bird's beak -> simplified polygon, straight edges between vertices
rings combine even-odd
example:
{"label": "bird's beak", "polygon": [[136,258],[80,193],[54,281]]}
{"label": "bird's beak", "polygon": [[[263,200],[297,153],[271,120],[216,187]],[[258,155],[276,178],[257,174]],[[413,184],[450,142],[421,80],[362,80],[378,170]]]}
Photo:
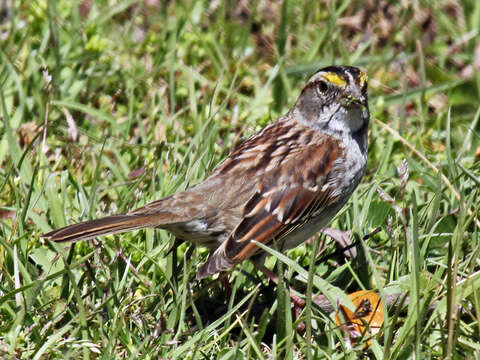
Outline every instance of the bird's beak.
{"label": "bird's beak", "polygon": [[356,96],[352,95],[351,95],[346,98],[346,105],[350,105],[354,104],[356,105],[360,105],[363,107],[367,107],[367,100],[365,96],[361,95]]}

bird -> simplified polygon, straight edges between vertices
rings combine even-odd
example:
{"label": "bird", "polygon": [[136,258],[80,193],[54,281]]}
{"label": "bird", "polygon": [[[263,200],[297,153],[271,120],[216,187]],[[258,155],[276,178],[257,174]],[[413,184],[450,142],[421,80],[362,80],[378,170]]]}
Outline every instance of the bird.
{"label": "bird", "polygon": [[346,203],[365,173],[367,162],[367,140],[369,116],[366,73],[354,66],[328,66],[315,72],[306,83],[292,108],[282,116],[245,140],[224,159],[203,182],[184,191],[173,194],[126,213],[77,223],[45,233],[42,237],[55,242],[66,242],[92,239],[104,235],[151,227],[165,229],[177,238],[210,249],[208,260],[198,268],[196,278],[202,279],[217,273],[229,270],[246,259],[267,256],[256,243],[274,245],[281,250],[294,248],[323,229]]}

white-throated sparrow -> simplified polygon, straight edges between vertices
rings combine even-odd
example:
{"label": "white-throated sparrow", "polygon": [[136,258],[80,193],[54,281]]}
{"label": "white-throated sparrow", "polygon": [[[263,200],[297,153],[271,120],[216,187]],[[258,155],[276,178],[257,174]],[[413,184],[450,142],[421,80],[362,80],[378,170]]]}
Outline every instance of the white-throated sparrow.
{"label": "white-throated sparrow", "polygon": [[207,261],[196,274],[199,279],[230,268],[257,253],[259,249],[251,240],[267,244],[275,240],[282,249],[295,247],[322,229],[344,205],[362,178],[367,162],[367,136],[369,117],[367,98],[367,75],[355,67],[343,66],[330,66],[320,70],[311,77],[301,93],[294,107],[282,117],[245,141],[224,160],[204,182],[190,189],[153,202],[126,214],[110,216],[69,226],[46,233],[43,237],[59,242],[90,239],[102,235],[149,227],[158,227],[168,230],[177,237],[211,249],[212,253]]}

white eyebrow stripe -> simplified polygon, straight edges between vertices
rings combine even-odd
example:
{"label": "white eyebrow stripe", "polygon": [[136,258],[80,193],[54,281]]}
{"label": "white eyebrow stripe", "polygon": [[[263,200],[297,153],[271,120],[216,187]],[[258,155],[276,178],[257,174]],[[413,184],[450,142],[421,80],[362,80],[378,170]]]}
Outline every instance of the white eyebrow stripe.
{"label": "white eyebrow stripe", "polygon": [[350,83],[352,84],[356,84],[355,80],[354,80],[353,76],[349,70],[344,71],[348,74],[349,78],[351,81]]}

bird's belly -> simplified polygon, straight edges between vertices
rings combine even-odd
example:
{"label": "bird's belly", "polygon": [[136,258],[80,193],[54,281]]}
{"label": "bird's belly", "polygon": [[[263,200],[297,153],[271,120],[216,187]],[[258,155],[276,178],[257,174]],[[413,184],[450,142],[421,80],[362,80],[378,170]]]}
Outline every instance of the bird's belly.
{"label": "bird's belly", "polygon": [[209,248],[211,250],[216,250],[226,239],[225,229],[209,228],[205,219],[195,219],[184,223],[170,224],[163,227],[179,239],[191,242],[195,245]]}
{"label": "bird's belly", "polygon": [[316,234],[328,224],[332,219],[335,215],[337,211],[327,210],[316,216],[306,223],[295,230],[282,240],[282,244],[281,248],[286,249],[294,248]]}

